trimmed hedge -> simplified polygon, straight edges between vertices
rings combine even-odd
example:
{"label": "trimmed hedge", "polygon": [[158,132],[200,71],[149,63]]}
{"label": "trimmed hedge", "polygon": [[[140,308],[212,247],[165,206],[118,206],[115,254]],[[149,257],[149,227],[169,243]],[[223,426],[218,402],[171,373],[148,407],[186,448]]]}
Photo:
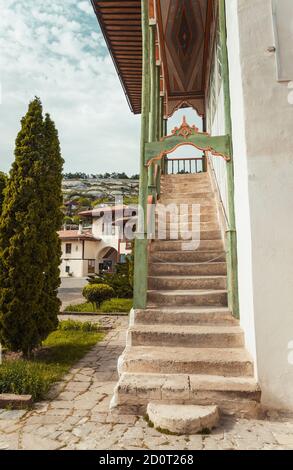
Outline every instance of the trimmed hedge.
{"label": "trimmed hedge", "polygon": [[92,303],[99,307],[102,302],[109,299],[115,295],[114,290],[113,288],[106,284],[89,284],[84,287],[83,291],[83,295],[87,300],[87,301]]}

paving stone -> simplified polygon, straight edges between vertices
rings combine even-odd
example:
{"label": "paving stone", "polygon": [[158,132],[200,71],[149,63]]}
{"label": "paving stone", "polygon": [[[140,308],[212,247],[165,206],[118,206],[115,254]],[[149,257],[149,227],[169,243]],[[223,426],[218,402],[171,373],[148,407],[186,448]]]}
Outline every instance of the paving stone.
{"label": "paving stone", "polygon": [[293,448],[293,434],[279,433],[274,433],[274,436],[276,440],[279,445],[283,445],[288,447]]}
{"label": "paving stone", "polygon": [[0,419],[11,420],[18,420],[22,418],[27,412],[27,410],[6,410],[0,414]]}
{"label": "paving stone", "polygon": [[43,438],[34,435],[28,434],[24,434],[22,438],[22,449],[27,450],[56,450],[60,448],[62,446],[60,442],[55,439]]}

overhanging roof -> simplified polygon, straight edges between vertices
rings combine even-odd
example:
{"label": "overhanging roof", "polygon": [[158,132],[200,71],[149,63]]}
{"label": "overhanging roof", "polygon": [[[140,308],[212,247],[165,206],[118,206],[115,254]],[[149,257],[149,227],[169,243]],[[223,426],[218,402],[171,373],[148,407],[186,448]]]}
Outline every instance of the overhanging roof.
{"label": "overhanging roof", "polygon": [[130,107],[135,114],[139,114],[141,110],[142,68],[142,44],[141,21],[141,0],[125,0],[121,1],[105,0],[91,0],[98,20],[123,88]]}
{"label": "overhanging roof", "polygon": [[[170,117],[177,108],[191,106],[197,110],[200,115],[204,115],[204,109],[207,67],[212,39],[212,27],[217,3],[213,0],[155,0],[158,37],[161,63],[164,76],[167,103],[166,114]],[[110,53],[112,57],[131,110],[138,115],[141,111],[142,71],[142,42],[141,19],[141,0],[125,0],[121,1],[107,0],[91,0]]]}

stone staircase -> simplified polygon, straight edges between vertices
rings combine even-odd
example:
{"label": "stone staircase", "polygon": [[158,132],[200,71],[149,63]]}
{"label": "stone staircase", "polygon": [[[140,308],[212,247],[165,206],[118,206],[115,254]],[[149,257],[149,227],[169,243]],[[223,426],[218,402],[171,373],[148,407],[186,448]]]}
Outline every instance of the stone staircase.
{"label": "stone staircase", "polygon": [[[145,414],[149,402],[165,405],[217,405],[222,413],[231,413],[241,416],[256,416],[259,407],[260,391],[254,378],[253,361],[245,349],[243,332],[227,307],[226,256],[216,210],[216,203],[207,172],[194,175],[170,175],[162,177],[162,187],[161,204],[200,204],[200,220],[194,229],[198,232],[199,246],[195,248],[189,247],[185,238],[191,223],[192,207],[182,207],[183,218],[176,222],[171,214],[166,218],[166,240],[157,239],[151,243],[149,259],[148,301],[146,310],[132,311],[126,349],[119,360],[118,369],[121,378],[115,389],[112,407],[124,414]],[[161,236],[161,214],[159,210],[156,219],[157,237]],[[174,230],[180,226],[179,239],[173,240]]]}

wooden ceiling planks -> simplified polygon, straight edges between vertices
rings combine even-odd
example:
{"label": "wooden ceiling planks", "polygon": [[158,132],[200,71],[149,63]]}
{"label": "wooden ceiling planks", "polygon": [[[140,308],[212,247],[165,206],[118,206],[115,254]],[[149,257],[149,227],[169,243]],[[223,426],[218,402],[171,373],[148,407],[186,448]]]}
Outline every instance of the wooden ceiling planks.
{"label": "wooden ceiling planks", "polygon": [[97,0],[91,0],[102,31],[119,77],[130,107],[135,114],[139,114],[141,110],[142,63],[142,47],[141,24],[141,0],[128,0],[121,1],[105,0],[101,1]]}
{"label": "wooden ceiling planks", "polygon": [[[168,99],[168,113],[169,117],[178,107],[190,105],[196,109],[200,115],[204,115],[205,86],[207,79],[210,59],[209,55],[211,38],[211,26],[216,0],[157,0],[157,17],[160,43],[161,57],[165,74],[166,88]],[[141,113],[142,52],[141,17],[141,0],[125,0],[121,1],[111,0],[91,0],[108,48],[111,55],[131,110],[136,114]]]}

